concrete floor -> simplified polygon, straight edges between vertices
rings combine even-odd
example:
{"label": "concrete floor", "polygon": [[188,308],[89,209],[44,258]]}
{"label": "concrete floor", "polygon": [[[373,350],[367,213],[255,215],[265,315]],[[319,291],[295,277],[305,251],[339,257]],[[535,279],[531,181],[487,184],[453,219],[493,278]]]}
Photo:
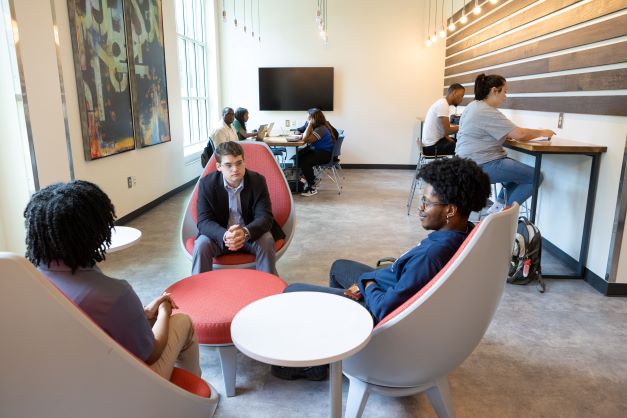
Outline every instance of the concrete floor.
{"label": "concrete floor", "polygon": [[[457,417],[627,417],[627,298],[605,298],[583,281],[571,280],[547,280],[547,292],[540,295],[533,286],[507,286],[503,300],[483,340],[471,356],[449,376]],[[407,217],[405,205],[413,171],[397,170],[345,170],[344,192],[339,196],[328,180],[323,181],[318,195],[308,198],[296,196],[297,224],[293,242],[278,264],[279,274],[288,282],[327,283],[329,266],[337,258],[348,258],[371,264],[383,256],[398,256],[423,238],[426,233],[419,225],[415,211]],[[143,240],[134,247],[109,255],[101,267],[108,275],[128,280],[145,304],[158,295],[170,284],[189,275],[190,265],[179,245],[179,223],[191,189],[175,196],[128,224],[143,230]],[[222,396],[215,417],[326,417],[329,406],[328,382],[282,381],[270,375],[269,366],[238,354],[237,396],[230,398]],[[436,415],[424,394],[402,398],[390,398],[371,394],[363,417],[432,417]],[[201,361],[204,378],[213,384],[222,395],[224,391],[218,356],[213,348],[201,347]],[[348,384],[344,381],[344,403]]]}

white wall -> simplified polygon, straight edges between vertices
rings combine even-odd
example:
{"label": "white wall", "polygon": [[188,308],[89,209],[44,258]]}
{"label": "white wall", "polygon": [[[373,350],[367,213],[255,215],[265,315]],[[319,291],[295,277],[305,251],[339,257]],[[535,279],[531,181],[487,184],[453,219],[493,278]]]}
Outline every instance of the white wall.
{"label": "white wall", "polygon": [[[334,112],[324,112],[333,125],[346,130],[346,139],[342,148],[342,162],[361,164],[415,164],[417,153],[415,143],[419,116],[424,117],[428,108],[442,93],[444,58],[444,42],[438,42],[435,47],[426,48],[423,22],[427,4],[397,0],[384,2],[339,0],[328,2],[328,46],[324,45],[318,34],[315,21],[315,2],[274,0],[261,1],[261,42],[254,41],[249,32],[244,35],[242,15],[238,17],[238,28],[234,28],[231,7],[226,11],[231,15],[227,23],[220,23],[222,90],[222,105],[248,108],[251,114],[250,127],[256,127],[259,123],[272,122],[282,127],[287,119],[304,123],[306,112],[260,112],[258,97],[258,67],[334,66],[335,76]],[[217,11],[221,13],[220,2]]]}
{"label": "white wall", "polygon": [[[557,129],[558,114],[550,112],[538,112],[511,110],[502,110],[519,126],[534,128],[552,128],[559,136],[583,142],[607,146],[609,151],[601,156],[601,163],[588,258],[586,266],[599,277],[605,278],[617,196],[627,130],[627,117],[573,114],[565,114],[563,129]],[[590,172],[591,156],[544,155],[542,162],[542,169],[544,180],[539,193],[537,222],[543,235],[573,258],[578,259]],[[533,157],[507,150],[509,153],[529,165],[534,165]],[[623,274],[617,281],[627,283],[627,277]]]}
{"label": "white wall", "polygon": [[[172,142],[128,152],[93,161],[84,161],[83,147],[67,7],[66,0],[54,0],[54,4],[59,37],[61,72],[64,84],[71,149],[71,159],[74,165],[75,177],[97,183],[112,199],[118,216],[123,216],[192,179],[200,173],[200,164],[196,161],[186,166],[183,154],[180,96],[176,49],[176,38],[173,0],[163,1],[164,25],[171,132]],[[70,180],[70,175],[59,76],[54,40],[53,15],[50,0],[22,0],[14,2],[20,35],[26,85],[30,106],[32,127],[41,187],[53,182]],[[136,177],[136,185],[131,189],[127,188],[127,176]]]}
{"label": "white wall", "polygon": [[[22,148],[22,143],[19,139],[22,134],[20,124],[24,122],[19,117],[16,102],[16,93],[14,89],[13,78],[17,76],[10,70],[0,77],[0,229],[0,251],[9,251],[19,253],[24,253],[25,247],[24,241],[25,237],[22,214],[29,196],[30,179],[27,173],[27,167]],[[11,52],[3,31],[0,35],[0,68],[7,69],[11,68]],[[0,30],[5,29],[2,21],[0,25]]]}

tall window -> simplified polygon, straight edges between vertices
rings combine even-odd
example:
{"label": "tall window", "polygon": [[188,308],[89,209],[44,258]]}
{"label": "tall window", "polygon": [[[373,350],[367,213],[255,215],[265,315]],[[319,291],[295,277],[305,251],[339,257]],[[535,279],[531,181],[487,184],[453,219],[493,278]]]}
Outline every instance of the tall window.
{"label": "tall window", "polygon": [[195,149],[194,145],[205,144],[208,140],[209,134],[208,130],[209,100],[207,55],[208,51],[206,19],[206,0],[176,0],[176,16],[179,68],[181,83],[182,110],[185,147],[189,149]]}

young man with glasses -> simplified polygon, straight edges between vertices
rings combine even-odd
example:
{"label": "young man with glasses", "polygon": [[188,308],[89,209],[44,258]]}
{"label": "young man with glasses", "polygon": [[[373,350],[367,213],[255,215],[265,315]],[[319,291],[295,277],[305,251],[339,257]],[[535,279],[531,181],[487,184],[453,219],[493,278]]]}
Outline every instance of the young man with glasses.
{"label": "young man with glasses", "polygon": [[276,266],[275,240],[281,239],[286,236],[273,217],[270,198],[265,178],[260,174],[246,169],[243,149],[238,143],[229,141],[218,145],[215,152],[217,171],[209,174],[200,180],[197,205],[197,223],[199,234],[194,245],[192,267],[192,275],[212,270],[213,258],[220,255],[237,252],[255,253],[257,270],[277,275]]}
{"label": "young man with glasses", "polygon": [[[432,232],[418,244],[401,255],[394,263],[377,269],[353,260],[336,260],[331,267],[328,287],[299,283],[289,285],[284,292],[305,291],[315,291],[343,295],[357,301],[369,310],[376,324],[423,288],[446,264],[450,260],[467,237],[474,225],[467,220],[471,212],[481,210],[490,194],[490,185],[488,177],[477,164],[469,159],[454,158],[436,160],[422,167],[418,174],[424,184],[418,214],[422,228]],[[277,377],[289,380],[300,378],[319,380],[325,378],[327,373],[326,365],[307,368],[294,368],[273,366],[272,373]]]}

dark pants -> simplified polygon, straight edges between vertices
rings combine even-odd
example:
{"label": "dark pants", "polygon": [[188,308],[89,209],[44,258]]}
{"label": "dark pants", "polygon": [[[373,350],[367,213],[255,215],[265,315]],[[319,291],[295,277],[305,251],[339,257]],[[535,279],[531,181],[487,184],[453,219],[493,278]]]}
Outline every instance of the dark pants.
{"label": "dark pants", "polygon": [[[354,284],[362,273],[373,271],[375,269],[364,264],[349,260],[340,259],[334,262],[331,268],[329,278],[329,287],[300,283],[290,284],[284,291],[285,293],[289,292],[310,291],[328,293],[343,296],[345,290]],[[359,303],[364,305],[363,298]]]}
{"label": "dark pants", "polygon": [[455,155],[455,148],[456,142],[450,142],[445,138],[440,138],[436,144],[429,146],[423,146],[423,154],[428,156],[445,155]]}
{"label": "dark pants", "polygon": [[306,147],[298,151],[298,162],[309,187],[313,187],[315,183],[315,177],[313,167],[319,165],[329,163],[333,154],[327,151],[316,150],[309,147]]}

